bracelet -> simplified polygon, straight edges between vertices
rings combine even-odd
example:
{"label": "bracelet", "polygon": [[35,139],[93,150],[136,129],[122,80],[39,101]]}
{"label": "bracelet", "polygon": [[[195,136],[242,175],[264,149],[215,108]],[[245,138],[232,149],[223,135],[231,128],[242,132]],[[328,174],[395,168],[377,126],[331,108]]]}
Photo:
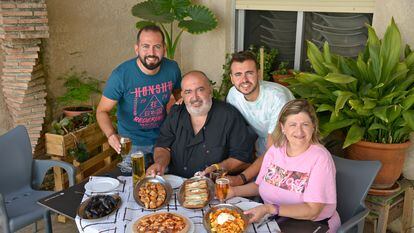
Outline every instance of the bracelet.
{"label": "bracelet", "polygon": [[275,208],[275,212],[274,210],[273,215],[279,215],[280,206],[276,204],[272,204]]}
{"label": "bracelet", "polygon": [[220,170],[220,166],[217,164],[212,164],[212,166],[213,166],[217,169],[215,170]]}
{"label": "bracelet", "polygon": [[239,174],[239,175],[241,178],[243,182],[243,185],[247,183],[248,182],[246,176],[242,173]]}

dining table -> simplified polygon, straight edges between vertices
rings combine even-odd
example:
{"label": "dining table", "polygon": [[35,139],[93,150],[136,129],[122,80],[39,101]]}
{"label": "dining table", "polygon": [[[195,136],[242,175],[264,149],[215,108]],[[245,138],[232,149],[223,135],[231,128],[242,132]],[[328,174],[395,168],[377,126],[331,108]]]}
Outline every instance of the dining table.
{"label": "dining table", "polygon": [[[201,233],[207,232],[203,224],[203,218],[208,209],[220,203],[218,200],[214,199],[205,207],[200,209],[187,209],[180,205],[178,199],[178,188],[173,189],[173,193],[168,204],[157,210],[148,210],[139,205],[138,205],[133,196],[132,176],[117,176],[116,179],[120,180],[118,187],[106,193],[107,195],[116,194],[121,197],[121,204],[118,209],[109,215],[98,219],[86,219],[82,218],[78,215],[76,215],[75,220],[79,232],[90,233],[106,232],[127,233],[132,233],[132,224],[138,219],[146,215],[158,212],[167,212],[176,213],[186,217],[191,221],[190,233],[192,232]],[[263,233],[279,232],[280,230],[276,220],[271,220],[259,227],[256,223],[249,224],[246,232]],[[235,197],[225,201],[225,203],[235,205],[243,209],[254,207],[261,204],[242,197]],[[86,191],[85,192],[82,198],[82,202],[88,199],[89,197],[95,193]],[[91,176],[89,181],[93,181],[93,179],[102,179],[102,177]]]}

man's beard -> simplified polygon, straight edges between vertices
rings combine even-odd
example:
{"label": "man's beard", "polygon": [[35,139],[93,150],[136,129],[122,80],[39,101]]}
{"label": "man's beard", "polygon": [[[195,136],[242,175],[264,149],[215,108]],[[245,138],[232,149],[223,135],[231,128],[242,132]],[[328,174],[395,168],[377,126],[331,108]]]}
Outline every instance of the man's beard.
{"label": "man's beard", "polygon": [[[162,59],[159,59],[159,57],[151,55],[147,56],[146,55],[143,59],[139,54],[138,57],[144,67],[149,70],[153,70],[159,67],[161,63]],[[158,59],[158,62],[152,64],[148,64],[146,61],[147,58],[154,58]]]}
{"label": "man's beard", "polygon": [[188,111],[190,115],[195,117],[200,116],[207,115],[207,114],[211,108],[212,104],[212,98],[208,98],[205,102],[204,101],[200,107],[193,107],[190,105],[196,102],[202,101],[203,100],[198,100],[192,101],[191,100],[189,104],[186,104],[187,111]]}

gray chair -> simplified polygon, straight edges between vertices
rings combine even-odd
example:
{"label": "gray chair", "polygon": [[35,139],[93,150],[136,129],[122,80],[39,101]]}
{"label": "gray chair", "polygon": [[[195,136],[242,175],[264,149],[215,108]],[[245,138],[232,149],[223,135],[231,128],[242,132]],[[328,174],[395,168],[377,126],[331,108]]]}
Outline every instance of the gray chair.
{"label": "gray chair", "polygon": [[379,161],[359,161],[346,159],[335,156],[333,156],[336,168],[337,202],[337,210],[340,216],[342,225],[340,227],[337,232],[340,233],[348,232],[346,233],[355,232],[361,233],[363,232],[365,217],[369,214],[369,210],[365,206],[364,202],[369,189],[382,165]]}
{"label": "gray chair", "polygon": [[24,126],[18,126],[0,137],[0,223],[2,232],[7,233],[16,231],[42,218],[45,220],[45,224],[46,232],[52,232],[51,220],[49,210],[37,204],[38,200],[55,192],[47,191],[35,190],[35,188],[39,188],[47,171],[54,166],[59,166],[66,170],[69,180],[69,185],[73,185],[75,181],[75,168],[70,164],[62,161],[46,160],[34,160],[32,156],[32,150],[28,134]]}

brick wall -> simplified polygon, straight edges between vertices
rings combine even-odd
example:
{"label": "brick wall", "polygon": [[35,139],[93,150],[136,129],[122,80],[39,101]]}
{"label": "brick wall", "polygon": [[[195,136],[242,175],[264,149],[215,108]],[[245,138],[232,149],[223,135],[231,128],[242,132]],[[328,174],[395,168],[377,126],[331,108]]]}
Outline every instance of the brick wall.
{"label": "brick wall", "polygon": [[41,151],[43,147],[39,139],[41,138],[46,108],[46,89],[43,68],[39,60],[39,55],[41,39],[49,37],[49,32],[46,5],[44,0],[2,0],[0,3],[0,32],[1,48],[4,54],[3,66],[1,78],[1,85],[8,110],[12,118],[13,126],[21,125],[25,125],[29,133],[33,150],[35,153]]}

